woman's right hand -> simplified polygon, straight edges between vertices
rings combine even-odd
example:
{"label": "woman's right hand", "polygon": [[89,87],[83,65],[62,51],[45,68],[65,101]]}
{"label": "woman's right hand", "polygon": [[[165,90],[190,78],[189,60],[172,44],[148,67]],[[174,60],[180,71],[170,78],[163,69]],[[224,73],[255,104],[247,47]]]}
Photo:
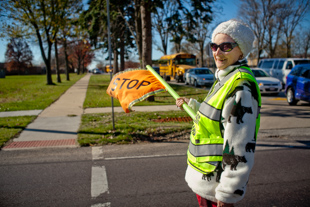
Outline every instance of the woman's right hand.
{"label": "woman's right hand", "polygon": [[190,99],[183,97],[179,97],[181,98],[176,99],[176,103],[177,107],[182,109],[183,111],[183,106],[182,108],[183,103],[189,104],[188,103]]}

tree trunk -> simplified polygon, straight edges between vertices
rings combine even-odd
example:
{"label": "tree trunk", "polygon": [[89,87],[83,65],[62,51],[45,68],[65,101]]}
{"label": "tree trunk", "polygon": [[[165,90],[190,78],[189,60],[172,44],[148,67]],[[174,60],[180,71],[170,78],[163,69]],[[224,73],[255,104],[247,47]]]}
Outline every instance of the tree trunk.
{"label": "tree trunk", "polygon": [[113,69],[113,74],[115,74],[119,72],[118,63],[118,53],[117,49],[115,49],[113,50],[114,54]]}
{"label": "tree trunk", "polygon": [[79,75],[81,70],[81,59],[79,55],[78,60],[78,64],[77,75]]}
{"label": "tree trunk", "polygon": [[142,36],[142,68],[146,68],[146,65],[152,65],[152,33],[151,14],[150,7],[151,5],[149,1],[143,1],[140,8],[141,10],[141,16]]}
{"label": "tree trunk", "polygon": [[69,81],[70,80],[69,75],[69,63],[67,49],[67,42],[68,41],[64,40],[64,53],[65,57],[66,71],[66,80]]}
{"label": "tree trunk", "polygon": [[125,67],[125,53],[124,55],[125,51],[124,40],[123,36],[121,37],[120,38],[120,71],[124,71]]}
{"label": "tree trunk", "polygon": [[[135,0],[135,22],[136,40],[138,42],[136,42],[138,50],[140,65],[142,62],[142,34],[141,17],[141,11],[140,6],[141,0]],[[140,67],[142,67],[141,64]]]}
{"label": "tree trunk", "polygon": [[204,45],[203,42],[200,46],[200,53],[201,61],[199,63],[199,67],[203,67],[205,65],[203,64],[204,58],[204,49],[203,45]]}
{"label": "tree trunk", "polygon": [[[141,10],[141,15],[142,35],[142,68],[146,68],[146,65],[152,65],[152,34],[151,13],[150,9],[151,3],[150,1],[142,1],[141,4],[140,8]],[[151,96],[146,99],[149,101],[155,101],[155,97],[153,96]]]}
{"label": "tree trunk", "polygon": [[51,52],[52,44],[49,40],[48,45],[48,57],[45,62],[46,66],[47,83],[47,85],[54,85],[54,84],[52,80],[51,62]]}
{"label": "tree trunk", "polygon": [[39,30],[36,26],[36,25],[33,26],[36,28],[36,32],[39,43],[39,45],[42,57],[44,62],[46,66],[46,71],[47,85],[54,85],[53,80],[52,82],[51,69],[51,54],[50,56],[52,44],[49,39],[48,41],[47,39],[48,45],[48,57],[46,57],[45,51],[43,47],[43,44]]}
{"label": "tree trunk", "polygon": [[55,40],[55,44],[54,42],[55,50],[55,56],[56,68],[57,82],[60,83],[61,83],[61,80],[59,68],[58,55],[57,40],[56,38]]}

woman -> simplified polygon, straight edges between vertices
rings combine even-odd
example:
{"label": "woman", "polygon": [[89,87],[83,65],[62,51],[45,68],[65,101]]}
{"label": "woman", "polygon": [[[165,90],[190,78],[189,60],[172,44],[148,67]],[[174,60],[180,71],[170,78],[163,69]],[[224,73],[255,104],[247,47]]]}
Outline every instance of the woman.
{"label": "woman", "polygon": [[251,71],[246,64],[245,58],[251,50],[254,39],[253,32],[246,26],[238,21],[230,20],[221,24],[213,31],[211,47],[217,68],[215,74],[216,80],[203,103],[199,103],[194,99],[190,99],[183,97],[176,100],[176,105],[182,108],[182,104],[185,102],[197,113],[190,136],[190,141],[187,156],[188,167],[187,168],[185,178],[189,186],[197,196],[198,201],[200,206],[218,206],[225,207],[232,206],[243,198],[245,193],[249,175],[254,163],[254,154],[257,134],[259,127],[260,116],[259,111],[261,104],[261,98],[258,85]]}

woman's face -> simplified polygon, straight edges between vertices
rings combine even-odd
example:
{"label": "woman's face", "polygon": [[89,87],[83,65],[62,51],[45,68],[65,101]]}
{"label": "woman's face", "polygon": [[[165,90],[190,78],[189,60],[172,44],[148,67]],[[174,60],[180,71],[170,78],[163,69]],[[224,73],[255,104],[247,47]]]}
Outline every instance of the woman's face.
{"label": "woman's face", "polygon": [[[241,59],[242,55],[242,53],[239,47],[240,46],[237,46],[230,51],[228,52],[224,52],[219,49],[221,48],[217,48],[217,51],[213,52],[213,56],[217,67],[219,70],[222,70],[233,64],[240,59]],[[225,42],[230,42],[235,43],[235,42],[230,36],[223,34],[217,34],[214,39],[214,43],[215,43],[218,45]]]}

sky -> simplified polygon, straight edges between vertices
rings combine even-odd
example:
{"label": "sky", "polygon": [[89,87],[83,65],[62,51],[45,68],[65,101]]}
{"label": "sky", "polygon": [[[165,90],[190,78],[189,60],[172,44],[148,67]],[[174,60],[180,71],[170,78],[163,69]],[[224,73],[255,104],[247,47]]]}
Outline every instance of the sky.
{"label": "sky", "polygon": [[[218,23],[237,17],[238,8],[239,2],[239,0],[233,0],[235,1],[229,0],[221,0],[217,2],[220,3],[223,8],[222,15],[217,18]],[[28,43],[30,46],[34,56],[34,61],[33,59],[34,64],[38,64],[43,61],[41,55],[39,47],[33,43]],[[0,39],[0,62],[4,62],[5,61],[5,57],[6,45],[8,44],[8,40],[6,39]],[[152,52],[152,58],[153,60],[158,59],[163,55],[162,52],[156,50],[154,45]],[[95,67],[97,63],[93,62],[89,67],[89,69],[93,68]],[[158,42],[160,41],[157,35],[156,37],[156,34],[153,38]],[[101,59],[97,53],[96,57],[97,59]],[[98,51],[99,55],[103,55],[100,51],[99,53]],[[102,57],[103,60],[106,57]]]}

